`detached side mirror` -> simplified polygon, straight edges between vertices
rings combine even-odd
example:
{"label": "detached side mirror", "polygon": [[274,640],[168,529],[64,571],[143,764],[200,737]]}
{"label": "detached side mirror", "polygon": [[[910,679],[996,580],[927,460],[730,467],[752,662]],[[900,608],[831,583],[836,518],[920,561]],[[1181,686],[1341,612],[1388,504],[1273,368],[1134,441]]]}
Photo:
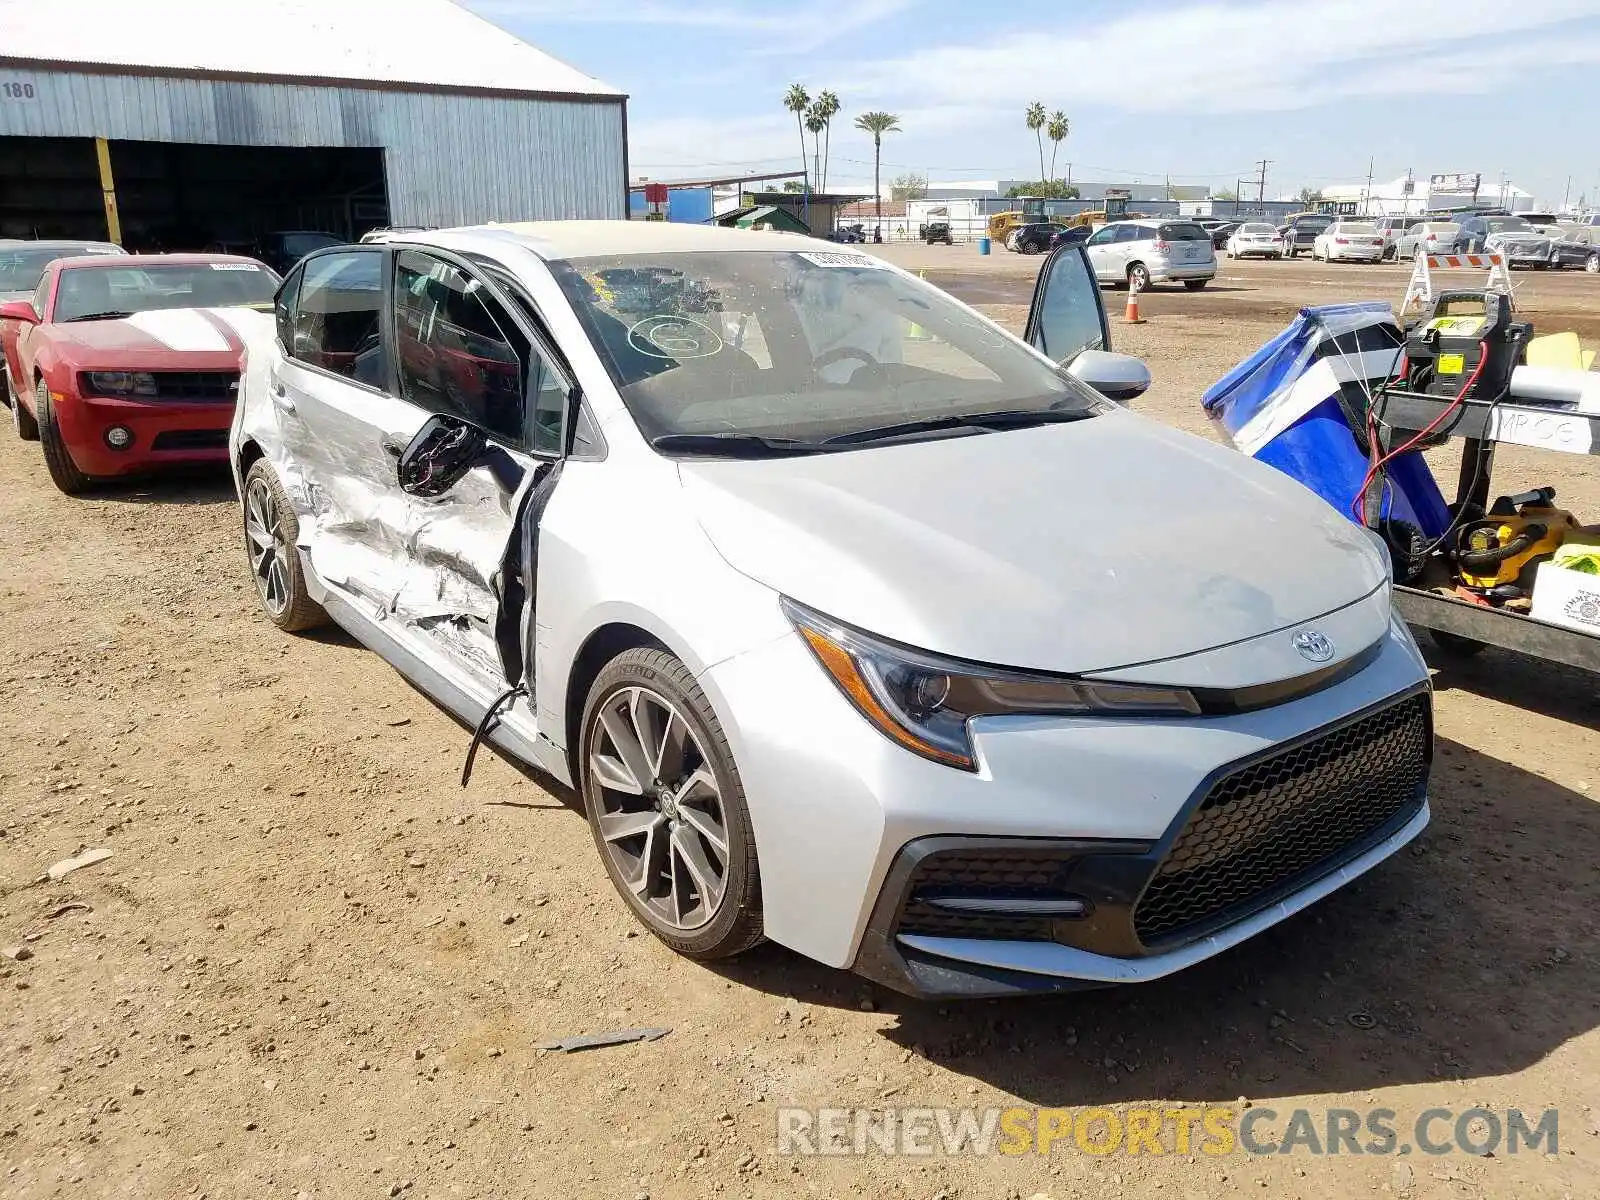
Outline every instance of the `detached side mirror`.
{"label": "detached side mirror", "polygon": [[486,458],[488,447],[484,434],[475,427],[453,417],[435,414],[426,421],[400,455],[397,471],[400,488],[410,495],[429,498],[441,496],[449,491],[474,467]]}
{"label": "detached side mirror", "polygon": [[1095,350],[1083,350],[1067,364],[1068,373],[1107,398],[1119,404],[1127,404],[1148,390],[1152,381],[1151,373],[1143,360],[1132,356]]}
{"label": "detached side mirror", "polygon": [[39,324],[40,318],[28,300],[15,300],[0,304],[0,320],[14,320],[28,324]]}

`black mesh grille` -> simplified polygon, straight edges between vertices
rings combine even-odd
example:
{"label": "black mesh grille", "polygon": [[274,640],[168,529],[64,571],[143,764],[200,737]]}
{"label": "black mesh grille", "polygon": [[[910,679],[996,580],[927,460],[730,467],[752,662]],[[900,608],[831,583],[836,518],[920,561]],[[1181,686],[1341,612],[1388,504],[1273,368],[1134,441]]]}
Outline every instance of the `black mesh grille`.
{"label": "black mesh grille", "polygon": [[[145,402],[204,402],[231,403],[236,400],[240,375],[238,371],[157,371],[150,374],[155,384],[155,395],[141,394],[125,395],[113,392],[117,397]],[[96,394],[88,372],[80,376],[86,394]]]}
{"label": "black mesh grille", "polygon": [[1014,848],[992,851],[970,850],[935,852],[919,863],[908,888],[908,899],[897,932],[928,935],[1029,940],[1052,940],[1051,921],[1045,917],[947,911],[929,903],[929,899],[942,893],[967,897],[1017,898],[1059,898],[1062,894],[1059,881],[1074,856],[1061,848],[1041,847],[1037,849]]}
{"label": "black mesh grille", "polygon": [[170,451],[216,449],[226,448],[229,431],[225,430],[197,430],[165,431],[157,434],[152,442],[152,449]]}
{"label": "black mesh grille", "polygon": [[1421,805],[1429,757],[1428,699],[1417,695],[1315,739],[1257,761],[1217,781],[1168,851],[1134,911],[1135,932],[1147,946],[1198,925],[1236,917],[1273,899],[1286,887],[1312,871],[1323,872],[1362,851],[1387,824]]}

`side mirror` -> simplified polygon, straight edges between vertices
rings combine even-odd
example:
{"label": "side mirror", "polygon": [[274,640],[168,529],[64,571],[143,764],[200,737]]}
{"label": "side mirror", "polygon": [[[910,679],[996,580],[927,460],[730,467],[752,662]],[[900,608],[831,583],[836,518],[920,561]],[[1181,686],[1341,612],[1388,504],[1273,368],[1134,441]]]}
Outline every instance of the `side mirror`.
{"label": "side mirror", "polygon": [[40,319],[30,302],[26,300],[15,300],[0,304],[0,320],[14,320],[28,324],[38,324]]}
{"label": "side mirror", "polygon": [[398,481],[402,490],[411,495],[422,497],[438,497],[450,491],[471,469],[485,458],[488,447],[484,433],[463,421],[445,415],[434,415],[426,421],[400,455],[398,466]]}
{"label": "side mirror", "polygon": [[1148,390],[1152,381],[1149,369],[1141,359],[1132,356],[1090,349],[1077,354],[1066,366],[1069,374],[1116,403],[1127,404]]}

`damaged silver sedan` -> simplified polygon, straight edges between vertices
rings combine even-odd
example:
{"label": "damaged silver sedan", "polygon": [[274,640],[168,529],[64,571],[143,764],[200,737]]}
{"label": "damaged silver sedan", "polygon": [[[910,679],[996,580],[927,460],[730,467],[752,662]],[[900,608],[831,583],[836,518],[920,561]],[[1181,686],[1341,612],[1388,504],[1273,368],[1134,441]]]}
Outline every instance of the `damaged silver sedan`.
{"label": "damaged silver sedan", "polygon": [[700,959],[736,954],[764,937],[916,995],[993,995],[1152,980],[1226,949],[1304,907],[1391,855],[1425,825],[1432,714],[1425,666],[1390,606],[1387,556],[1360,529],[1280,472],[1126,411],[1150,379],[1140,362],[1112,353],[1101,296],[1082,248],[1061,247],[1044,264],[1024,341],[928,284],[865,253],[790,235],[638,222],[577,222],[432,231],[315,252],[292,271],[249,345],[231,441],[249,567],[267,617],[290,632],[332,618],[476,731],[466,758],[485,743],[576,788],[609,877],[633,913],[670,947]]}

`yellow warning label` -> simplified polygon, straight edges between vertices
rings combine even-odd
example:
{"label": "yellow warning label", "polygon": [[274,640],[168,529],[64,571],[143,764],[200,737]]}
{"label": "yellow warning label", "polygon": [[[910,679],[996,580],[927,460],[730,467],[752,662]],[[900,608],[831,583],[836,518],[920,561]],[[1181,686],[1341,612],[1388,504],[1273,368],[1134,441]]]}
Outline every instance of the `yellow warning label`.
{"label": "yellow warning label", "polygon": [[1443,354],[1438,357],[1437,368],[1439,374],[1459,375],[1463,373],[1465,363],[1464,356],[1460,354]]}
{"label": "yellow warning label", "polygon": [[1445,336],[1472,337],[1478,335],[1486,322],[1485,318],[1459,316],[1436,318],[1429,323],[1428,328]]}

